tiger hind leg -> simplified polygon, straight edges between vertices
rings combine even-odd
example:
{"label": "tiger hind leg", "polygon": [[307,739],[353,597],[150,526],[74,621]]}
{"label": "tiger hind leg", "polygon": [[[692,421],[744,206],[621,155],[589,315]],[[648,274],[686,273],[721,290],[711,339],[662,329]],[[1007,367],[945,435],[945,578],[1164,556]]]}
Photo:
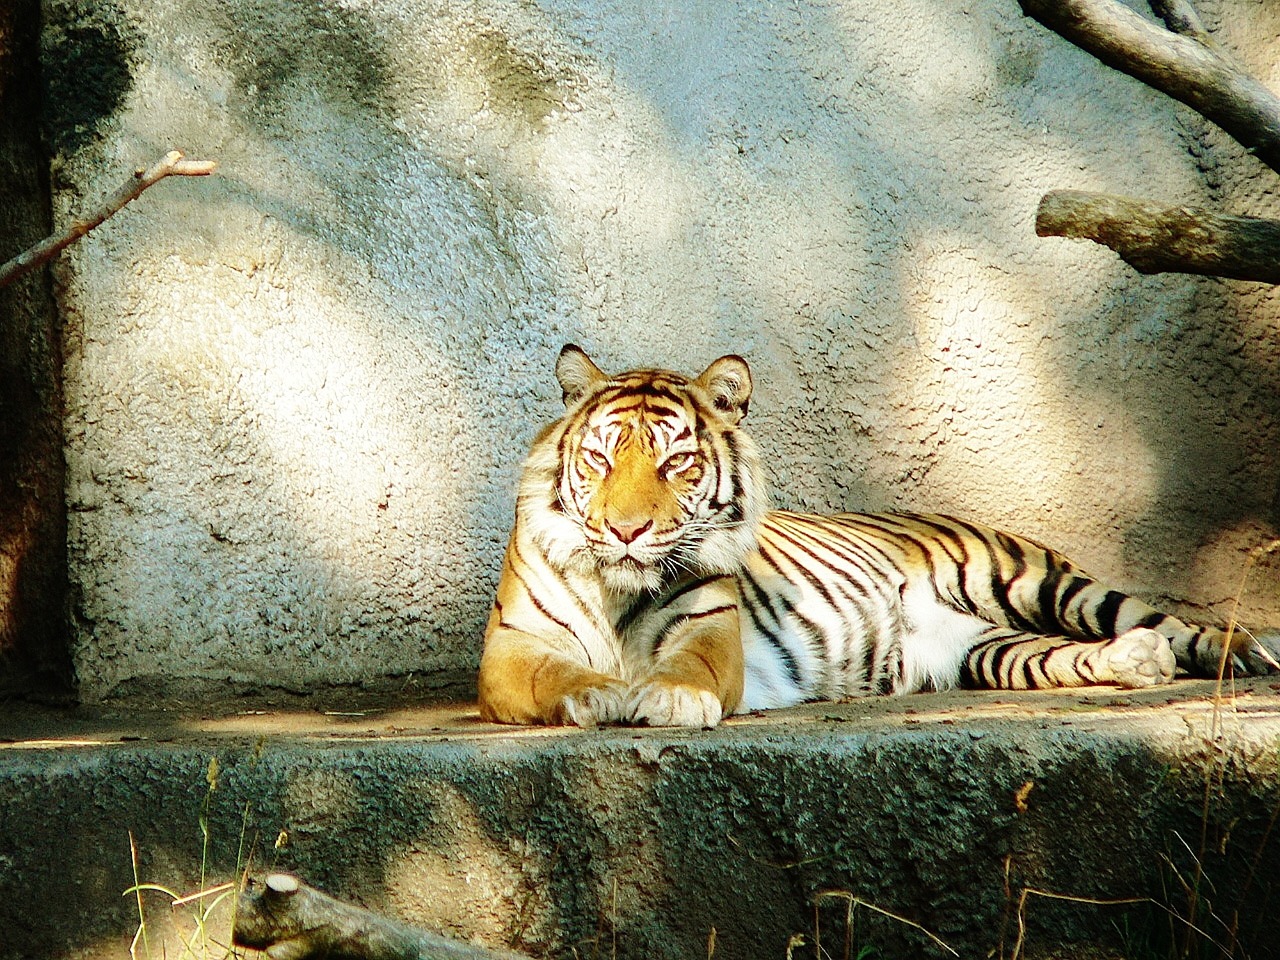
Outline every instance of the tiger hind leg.
{"label": "tiger hind leg", "polygon": [[1104,643],[1142,628],[1151,629],[1169,641],[1178,667],[1193,676],[1215,677],[1224,661],[1226,669],[1240,675],[1262,675],[1280,670],[1280,630],[1253,632],[1238,627],[1229,638],[1221,628],[1191,624],[1161,612],[1141,600],[1109,588],[1071,568],[1068,562],[1051,554],[1048,558],[1047,575],[1010,582],[1003,606],[998,601],[982,605],[975,613],[988,621],[1019,630],[1042,628],[1049,633],[1061,632],[1076,639]]}
{"label": "tiger hind leg", "polygon": [[1176,661],[1169,639],[1151,628],[1135,627],[1111,640],[1081,641],[1059,636],[1046,636],[993,626],[979,634],[967,655],[962,671],[962,685],[972,688],[1024,690],[1111,684],[1126,688],[1140,688],[1171,682],[1175,671]]}

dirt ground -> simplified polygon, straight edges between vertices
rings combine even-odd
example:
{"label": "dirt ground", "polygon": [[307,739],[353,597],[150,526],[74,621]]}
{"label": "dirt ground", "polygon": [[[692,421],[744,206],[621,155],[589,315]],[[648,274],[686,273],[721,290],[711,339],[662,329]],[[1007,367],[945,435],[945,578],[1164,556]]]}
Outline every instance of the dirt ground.
{"label": "dirt ground", "polygon": [[[35,749],[135,741],[176,742],[269,737],[338,741],[347,740],[565,737],[582,734],[572,729],[510,727],[482,722],[474,703],[423,701],[416,693],[335,688],[304,695],[277,691],[121,700],[86,705],[52,705],[10,700],[0,716],[0,749]],[[849,732],[921,726],[979,724],[985,729],[1105,725],[1187,732],[1202,719],[1280,717],[1280,678],[1263,676],[1219,684],[1208,680],[1180,679],[1171,684],[1144,690],[1121,690],[1111,687],[1026,692],[958,690],[820,703],[732,717],[721,725],[726,730],[781,726],[799,733],[807,724],[846,724]]]}

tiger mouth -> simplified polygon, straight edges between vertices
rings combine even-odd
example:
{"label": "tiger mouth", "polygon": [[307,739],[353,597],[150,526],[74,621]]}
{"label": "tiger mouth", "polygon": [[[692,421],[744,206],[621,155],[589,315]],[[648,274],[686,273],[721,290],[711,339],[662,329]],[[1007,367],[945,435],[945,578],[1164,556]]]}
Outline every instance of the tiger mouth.
{"label": "tiger mouth", "polygon": [[601,565],[619,569],[636,570],[645,569],[654,566],[654,562],[642,559],[630,554],[625,554],[619,557],[601,557]]}
{"label": "tiger mouth", "polygon": [[646,574],[661,567],[662,554],[656,554],[649,556],[637,556],[631,553],[619,555],[613,553],[597,554],[597,563],[601,569],[629,574]]}

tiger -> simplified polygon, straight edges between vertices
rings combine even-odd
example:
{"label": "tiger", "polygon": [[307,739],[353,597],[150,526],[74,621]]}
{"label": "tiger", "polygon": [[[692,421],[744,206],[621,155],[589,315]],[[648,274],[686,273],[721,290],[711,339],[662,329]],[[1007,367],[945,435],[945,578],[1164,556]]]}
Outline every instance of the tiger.
{"label": "tiger", "polygon": [[1279,669],[1277,635],[1192,625],[1099,583],[1059,553],[1031,539],[943,514],[847,513],[828,516],[771,508],[759,447],[743,429],[753,385],[749,364],[738,355],[721,356],[694,379],[661,368],[606,375],[579,346],[568,344],[554,366],[566,412],[537,435],[518,483],[515,517],[485,632],[477,685],[481,718],[498,723],[593,726],[615,724],[714,728],[726,716],[808,702],[962,687],[1017,690],[1098,685],[1139,688],[1170,682],[1178,668],[1198,676],[1217,676],[1222,665],[1248,675]]}

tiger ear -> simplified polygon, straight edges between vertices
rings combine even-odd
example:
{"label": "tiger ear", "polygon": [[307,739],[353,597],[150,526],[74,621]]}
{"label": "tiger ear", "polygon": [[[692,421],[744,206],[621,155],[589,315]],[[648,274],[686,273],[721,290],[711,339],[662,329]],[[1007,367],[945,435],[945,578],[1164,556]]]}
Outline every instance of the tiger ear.
{"label": "tiger ear", "polygon": [[730,422],[737,423],[747,415],[752,384],[749,367],[745,360],[736,355],[728,355],[715,360],[695,381],[710,395],[713,405]]}
{"label": "tiger ear", "polygon": [[555,373],[562,390],[565,406],[572,405],[597,383],[608,379],[581,348],[574,344],[567,344],[562,349],[556,364]]}

